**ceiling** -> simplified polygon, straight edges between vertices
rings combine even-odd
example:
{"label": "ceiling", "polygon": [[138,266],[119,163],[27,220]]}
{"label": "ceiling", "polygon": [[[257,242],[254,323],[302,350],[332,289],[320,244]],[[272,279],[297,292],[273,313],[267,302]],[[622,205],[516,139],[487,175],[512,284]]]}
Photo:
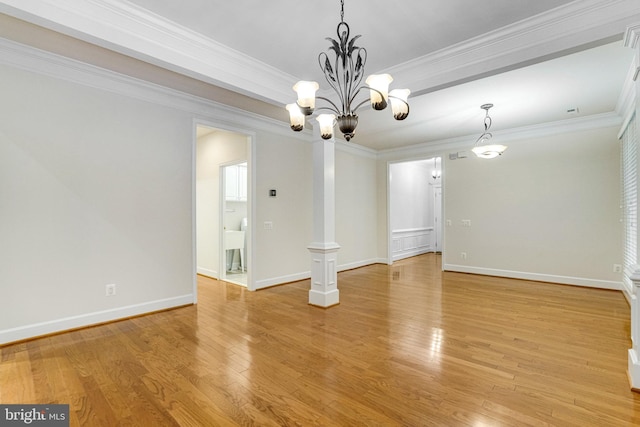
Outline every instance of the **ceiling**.
{"label": "ceiling", "polygon": [[[496,138],[501,130],[580,118],[596,117],[609,113],[620,114],[622,87],[630,78],[634,50],[623,46],[622,38],[627,27],[640,21],[640,3],[636,0],[536,0],[454,0],[440,1],[406,0],[399,2],[376,0],[345,0],[345,19],[354,35],[361,34],[358,45],[367,49],[366,75],[386,71],[394,76],[392,87],[408,87],[412,92],[410,117],[397,123],[388,111],[376,112],[365,108],[359,111],[360,122],[353,142],[379,151],[480,134],[483,129],[482,103],[494,103],[491,110]],[[0,13],[98,47],[97,51],[111,51],[159,67],[175,75],[174,82],[186,77],[198,82],[201,96],[217,99],[221,91],[201,89],[205,85],[225,90],[225,97],[234,96],[254,99],[253,110],[278,108],[278,119],[286,119],[283,105],[296,99],[291,86],[299,79],[313,79],[326,88],[316,57],[330,45],[325,37],[334,37],[340,17],[339,0],[302,1],[280,0],[263,1],[251,0],[218,1],[212,0],[102,0],[57,2],[53,0],[0,0]],[[95,54],[86,60],[98,61]],[[578,108],[577,115],[566,111]],[[119,71],[130,72],[124,66]]]}

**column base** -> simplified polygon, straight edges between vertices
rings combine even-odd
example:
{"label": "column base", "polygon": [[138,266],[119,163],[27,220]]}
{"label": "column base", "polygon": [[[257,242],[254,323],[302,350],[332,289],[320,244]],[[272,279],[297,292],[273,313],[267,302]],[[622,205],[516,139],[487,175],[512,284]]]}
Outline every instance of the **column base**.
{"label": "column base", "polygon": [[634,349],[628,349],[628,377],[630,386],[633,391],[640,392],[640,362],[638,359],[638,355]]}
{"label": "column base", "polygon": [[308,248],[311,255],[311,288],[309,292],[309,304],[314,306],[326,308],[339,304],[339,291],[337,288],[337,252],[340,246],[334,242],[324,242],[322,243],[312,243]]}
{"label": "column base", "polygon": [[334,306],[339,305],[339,291],[340,290],[336,289],[328,292],[322,292],[314,290],[309,290],[309,305],[324,308],[329,308]]}

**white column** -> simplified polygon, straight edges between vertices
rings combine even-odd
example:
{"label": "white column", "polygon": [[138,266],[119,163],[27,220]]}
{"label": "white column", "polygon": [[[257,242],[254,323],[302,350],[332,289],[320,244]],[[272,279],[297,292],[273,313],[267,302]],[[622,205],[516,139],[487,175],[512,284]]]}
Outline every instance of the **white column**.
{"label": "white column", "polygon": [[309,292],[309,304],[326,308],[339,304],[339,291],[337,287],[337,252],[340,247],[335,241],[335,139],[324,140],[320,137],[319,126],[315,124],[313,140],[313,242],[308,246],[311,256],[311,288]]}

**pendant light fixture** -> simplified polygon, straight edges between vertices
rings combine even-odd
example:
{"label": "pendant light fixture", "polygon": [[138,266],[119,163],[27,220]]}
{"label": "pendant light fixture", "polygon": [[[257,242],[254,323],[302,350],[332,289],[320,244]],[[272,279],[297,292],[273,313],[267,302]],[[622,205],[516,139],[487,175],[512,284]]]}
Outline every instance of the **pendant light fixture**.
{"label": "pendant light fixture", "polygon": [[[366,78],[365,85],[360,85],[364,75],[364,68],[367,58],[367,50],[354,44],[360,35],[350,38],[350,28],[344,20],[344,0],[341,0],[341,20],[337,27],[338,39],[326,38],[332,43],[328,51],[320,53],[318,57],[320,67],[324,74],[326,80],[338,97],[337,103],[325,97],[316,97],[315,93],[319,88],[318,82],[300,81],[293,88],[298,94],[297,102],[286,106],[290,114],[291,130],[300,131],[304,129],[305,117],[314,114],[316,99],[324,100],[329,105],[318,108],[318,110],[329,110],[330,114],[322,114],[318,118],[320,122],[322,139],[333,138],[333,127],[336,123],[348,142],[354,137],[358,122],[357,109],[369,101],[374,110],[384,110],[390,100],[393,115],[396,120],[403,120],[409,115],[409,106],[407,99],[410,93],[409,89],[400,89],[388,91],[392,78],[389,74],[371,75]],[[365,99],[354,107],[356,99],[363,89],[369,89],[369,99]],[[334,56],[333,63],[327,54],[332,51]]]}
{"label": "pendant light fixture", "polygon": [[489,130],[490,130],[493,121],[489,115],[489,109],[493,107],[493,104],[483,104],[480,108],[486,111],[484,122],[484,132],[477,140],[472,150],[477,157],[487,159],[494,158],[502,154],[507,148],[507,146],[495,144],[491,144],[492,134]]}

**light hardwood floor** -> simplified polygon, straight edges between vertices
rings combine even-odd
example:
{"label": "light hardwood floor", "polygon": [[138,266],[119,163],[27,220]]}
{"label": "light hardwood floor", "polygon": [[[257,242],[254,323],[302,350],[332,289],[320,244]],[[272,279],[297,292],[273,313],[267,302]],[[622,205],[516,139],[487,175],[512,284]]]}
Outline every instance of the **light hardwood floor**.
{"label": "light hardwood floor", "polygon": [[199,277],[199,305],[192,306],[8,346],[0,349],[0,403],[70,403],[71,425],[192,426],[256,425],[261,426],[359,426],[500,426],[504,425],[617,426],[640,425],[640,394],[630,391],[626,371],[630,332],[629,307],[620,292],[452,273],[439,272],[440,256],[430,254],[397,262],[394,266],[374,265],[338,274],[341,305],[325,310],[307,305],[309,280],[251,293],[239,286]]}

